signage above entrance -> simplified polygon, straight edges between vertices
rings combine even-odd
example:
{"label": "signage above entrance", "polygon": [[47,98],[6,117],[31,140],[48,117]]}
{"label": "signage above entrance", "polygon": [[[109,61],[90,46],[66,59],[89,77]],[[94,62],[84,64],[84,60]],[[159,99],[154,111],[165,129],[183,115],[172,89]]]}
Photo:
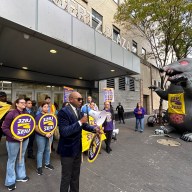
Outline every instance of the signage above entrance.
{"label": "signage above entrance", "polygon": [[[92,17],[93,17],[92,13],[87,10],[81,5],[75,1],[73,0],[49,0],[62,9],[66,11],[83,22],[91,27],[93,27],[92,24]],[[98,32],[109,38],[113,41],[121,46],[125,49],[130,51],[131,50],[130,43],[128,40],[118,34],[117,37],[116,41],[113,40],[113,33],[112,28],[106,25],[105,27],[104,34],[100,29],[103,24],[102,21],[97,18],[95,18],[98,22],[98,23],[95,29]]]}

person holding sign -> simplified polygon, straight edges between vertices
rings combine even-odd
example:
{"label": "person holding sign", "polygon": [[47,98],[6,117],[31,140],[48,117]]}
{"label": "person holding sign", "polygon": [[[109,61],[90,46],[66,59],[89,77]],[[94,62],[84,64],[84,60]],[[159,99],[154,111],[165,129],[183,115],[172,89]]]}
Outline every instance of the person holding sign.
{"label": "person holding sign", "polygon": [[104,131],[106,135],[106,141],[105,139],[106,148],[106,152],[109,153],[112,151],[111,146],[110,148],[112,138],[113,128],[113,121],[114,119],[113,112],[110,108],[110,103],[109,101],[105,101],[104,104],[104,110],[106,111],[107,115],[105,122],[103,123]]}
{"label": "person holding sign", "polygon": [[[24,110],[26,106],[26,104],[25,100],[20,98],[15,101],[15,109],[9,112],[5,118],[5,119],[2,126],[3,131],[6,136],[6,144],[8,155],[7,167],[6,172],[5,186],[7,186],[9,191],[15,190],[16,186],[16,181],[18,181],[25,182],[29,180],[29,177],[26,175],[25,162],[24,158],[25,154],[28,144],[29,140],[28,138],[22,139],[21,135],[25,133],[29,130],[29,122],[28,117],[24,118],[21,118],[17,125],[17,132],[13,132],[11,131],[12,123],[16,120],[18,116],[23,115],[25,116],[26,111]],[[20,148],[20,142],[22,142],[22,146],[21,161],[16,161]],[[15,129],[15,124],[14,127]]]}
{"label": "person holding sign", "polygon": [[58,122],[60,134],[60,137],[58,147],[58,153],[60,154],[61,158],[62,171],[62,175],[60,187],[60,192],[68,192],[70,188],[70,192],[79,192],[79,180],[81,160],[82,144],[81,137],[82,129],[84,129],[88,131],[95,131],[99,132],[99,128],[98,127],[94,127],[87,124],[88,119],[87,116],[83,116],[83,113],[80,112],[80,108],[82,104],[83,100],[83,99],[80,93],[76,92],[72,92],[69,96],[69,105],[68,105],[60,110],[58,114]]}
{"label": "person holding sign", "polygon": [[[88,132],[84,130],[82,130],[82,152],[83,152],[89,149],[89,148],[91,141],[95,134],[93,133]],[[89,124],[92,126],[97,126],[96,122],[94,118],[90,116],[88,116],[89,120]],[[104,134],[102,125],[98,126],[100,127],[101,137],[101,141],[105,140],[106,138],[105,134]],[[89,107],[91,110],[95,110],[95,105],[96,105],[92,100],[90,104],[89,103]]]}
{"label": "person holding sign", "polygon": [[[42,119],[45,114],[48,114],[48,111],[49,107],[47,102],[43,102],[41,105],[42,110],[41,113],[38,114],[35,119],[36,121],[36,129],[35,127],[36,134],[35,139],[36,137],[37,147],[37,173],[38,175],[42,175],[43,174],[42,167],[43,156],[44,154],[45,162],[45,168],[50,169],[48,170],[53,170],[54,168],[50,163],[50,147],[53,140],[53,136],[52,125],[53,123],[51,118],[46,119]],[[43,127],[44,126],[42,124],[47,125]],[[51,127],[51,130],[47,130],[50,129]]]}

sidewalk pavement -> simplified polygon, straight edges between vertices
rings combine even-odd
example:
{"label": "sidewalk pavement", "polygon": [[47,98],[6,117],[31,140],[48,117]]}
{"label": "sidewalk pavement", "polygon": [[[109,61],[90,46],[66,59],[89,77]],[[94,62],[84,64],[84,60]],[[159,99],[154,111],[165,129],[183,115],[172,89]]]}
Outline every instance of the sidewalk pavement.
{"label": "sidewalk pavement", "polygon": [[[116,121],[116,126],[121,130],[117,137],[117,141],[112,143],[111,146],[113,151],[109,154],[104,151],[105,145],[103,142],[101,153],[94,163],[88,163],[84,155],[84,162],[82,163],[80,179],[80,192],[187,192],[192,191],[192,154],[191,149],[192,143],[185,142],[179,139],[180,135],[176,133],[172,133],[169,135],[175,138],[169,138],[162,136],[153,136],[154,130],[158,127],[147,127],[146,125],[143,133],[137,132],[134,131],[135,123],[135,118],[125,120],[127,124],[119,124]],[[17,187],[15,191],[22,192],[59,192],[59,188],[61,175],[61,167],[59,157],[55,152],[52,152],[51,157],[52,163],[56,169],[52,171],[43,168],[44,175],[38,176],[36,172],[36,161],[26,158],[26,163],[27,173],[30,178],[29,182],[23,183],[19,182],[15,183]],[[5,145],[5,141],[0,142],[0,192],[4,192],[8,191],[4,184],[6,166],[7,156]],[[175,147],[167,146],[157,143],[157,139],[170,139],[178,142],[182,145]],[[55,141],[55,148],[57,144]]]}

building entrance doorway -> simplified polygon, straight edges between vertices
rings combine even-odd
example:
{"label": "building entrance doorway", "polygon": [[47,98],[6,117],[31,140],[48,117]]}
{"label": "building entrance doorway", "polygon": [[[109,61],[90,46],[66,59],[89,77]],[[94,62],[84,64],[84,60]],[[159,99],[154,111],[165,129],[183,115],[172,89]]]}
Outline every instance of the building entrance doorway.
{"label": "building entrance doorway", "polygon": [[56,108],[57,108],[57,110],[61,109],[63,104],[63,92],[53,92],[54,103]]}
{"label": "building entrance doorway", "polygon": [[[9,90],[6,90],[7,93],[10,92],[10,101],[14,102],[16,99],[21,98],[30,98],[31,100],[35,100],[37,104],[37,106],[38,108],[45,99],[45,96],[47,96],[51,97],[51,101],[53,104],[56,103],[56,107],[59,107],[56,109],[60,110],[62,107],[63,101],[63,97],[64,91],[62,86],[48,86],[40,84],[36,84],[20,82],[11,82],[12,86],[10,86]],[[86,89],[75,89],[74,87],[74,90],[80,92],[85,102],[86,102],[88,94],[90,91]],[[94,92],[92,92],[93,98],[96,103],[98,98],[98,93]]]}
{"label": "building entrance doorway", "polygon": [[[36,100],[37,104],[37,106],[40,106],[43,101],[45,101],[45,97],[47,96],[51,97],[51,91],[35,91],[35,96],[34,100]],[[52,98],[51,99],[52,101]]]}
{"label": "building entrance doorway", "polygon": [[32,90],[24,90],[16,89],[13,91],[12,98],[13,98],[12,101],[14,101],[19,98],[30,98],[30,99],[34,98],[34,91]]}
{"label": "building entrance doorway", "polygon": [[148,110],[149,100],[149,96],[147,95],[143,95],[143,107],[145,108],[146,112],[147,115],[149,111]]}

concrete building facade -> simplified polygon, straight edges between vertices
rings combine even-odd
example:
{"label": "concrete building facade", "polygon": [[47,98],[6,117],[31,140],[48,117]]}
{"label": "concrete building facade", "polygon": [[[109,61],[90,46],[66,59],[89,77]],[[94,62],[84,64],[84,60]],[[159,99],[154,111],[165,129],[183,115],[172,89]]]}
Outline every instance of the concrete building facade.
{"label": "concrete building facade", "polygon": [[[103,104],[103,88],[107,87],[107,83],[110,79],[114,79],[115,93],[115,97],[114,108],[120,100],[125,108],[125,112],[132,112],[137,102],[141,101],[147,108],[149,114],[154,106],[152,103],[151,92],[146,88],[151,81],[152,73],[147,66],[142,64],[140,57],[143,51],[148,51],[149,47],[145,40],[132,31],[127,31],[119,25],[115,23],[114,18],[118,4],[123,1],[111,0],[28,0],[29,1],[21,0],[16,1],[6,0],[2,0],[0,6],[0,81],[1,79],[0,89],[7,92],[9,99],[13,101],[21,96],[37,100],[39,104],[43,99],[45,95],[50,95],[53,102],[57,102],[61,106],[63,99],[63,86],[69,86],[80,92],[84,98],[91,94],[102,110]],[[147,72],[151,76],[145,76]],[[51,51],[57,51],[53,54]]]}

